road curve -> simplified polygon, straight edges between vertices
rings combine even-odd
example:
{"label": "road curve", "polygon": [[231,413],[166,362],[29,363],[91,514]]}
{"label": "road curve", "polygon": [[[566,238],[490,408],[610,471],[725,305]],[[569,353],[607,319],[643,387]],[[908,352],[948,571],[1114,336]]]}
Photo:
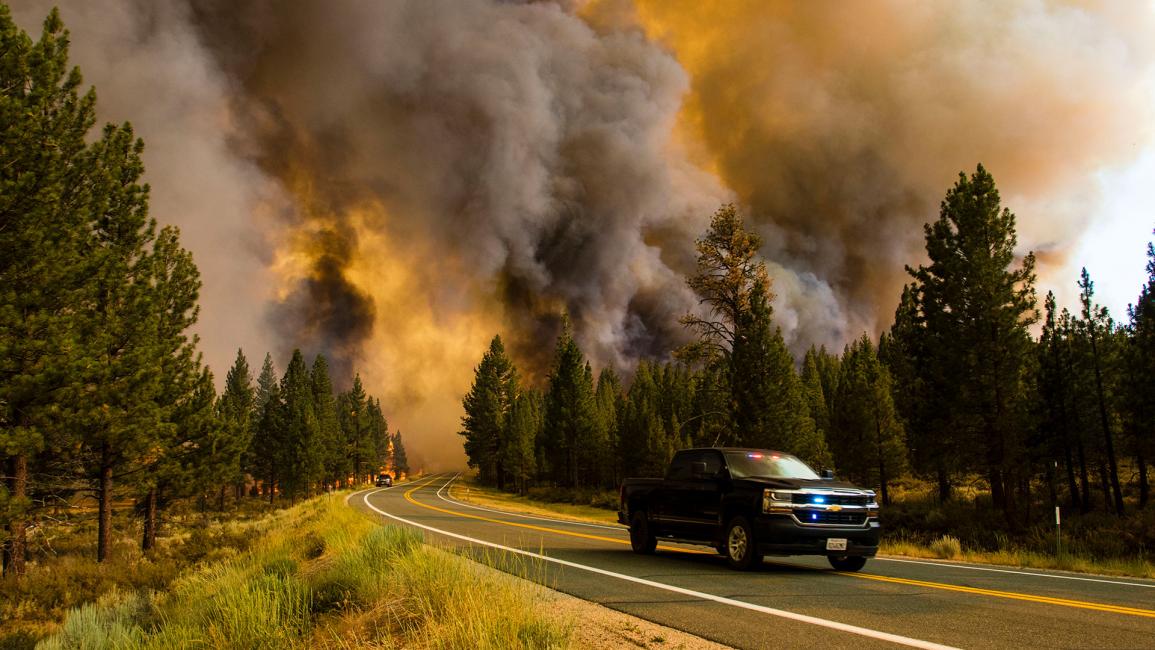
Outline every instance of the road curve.
{"label": "road curve", "polygon": [[531,578],[556,589],[647,620],[739,648],[870,648],[874,647],[971,648],[1155,648],[1155,581],[1128,579],[950,563],[882,558],[871,560],[859,574],[833,572],[822,557],[771,558],[757,571],[745,573],[729,570],[723,559],[704,547],[662,544],[654,557],[631,553],[626,528],[573,522],[504,512],[455,501],[451,488],[455,475],[440,475],[393,487],[358,492],[348,502],[388,523],[417,527],[425,532],[427,541]]}

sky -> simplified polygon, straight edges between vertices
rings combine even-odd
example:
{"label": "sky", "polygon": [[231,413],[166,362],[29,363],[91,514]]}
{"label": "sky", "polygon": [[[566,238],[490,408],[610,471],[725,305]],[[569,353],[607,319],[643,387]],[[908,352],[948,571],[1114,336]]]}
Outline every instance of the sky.
{"label": "sky", "polygon": [[1064,304],[1074,309],[1078,290],[1074,287],[1078,272],[1085,266],[1095,283],[1098,302],[1108,307],[1116,321],[1127,322],[1127,307],[1135,303],[1140,289],[1147,281],[1147,243],[1155,241],[1155,154],[1155,145],[1147,143],[1132,164],[1118,170],[1105,170],[1096,176],[1104,199],[1092,218],[1090,224],[1071,256],[1072,262],[1061,275],[1057,274],[1047,282],[1059,295],[1064,277],[1068,277]]}

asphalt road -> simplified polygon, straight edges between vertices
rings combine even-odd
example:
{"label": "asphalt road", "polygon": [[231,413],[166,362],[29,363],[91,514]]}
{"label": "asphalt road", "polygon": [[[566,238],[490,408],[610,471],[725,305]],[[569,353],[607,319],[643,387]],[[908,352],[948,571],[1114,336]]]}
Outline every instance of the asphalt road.
{"label": "asphalt road", "polygon": [[875,558],[859,573],[837,573],[820,557],[769,558],[758,572],[737,572],[728,568],[722,558],[703,546],[661,545],[654,556],[635,555],[630,549],[626,529],[501,512],[453,500],[450,474],[353,494],[348,503],[391,523],[424,529],[427,541],[536,580],[559,590],[647,620],[739,648],[864,648],[905,646],[932,648],[1155,648],[1155,581],[926,561]]}

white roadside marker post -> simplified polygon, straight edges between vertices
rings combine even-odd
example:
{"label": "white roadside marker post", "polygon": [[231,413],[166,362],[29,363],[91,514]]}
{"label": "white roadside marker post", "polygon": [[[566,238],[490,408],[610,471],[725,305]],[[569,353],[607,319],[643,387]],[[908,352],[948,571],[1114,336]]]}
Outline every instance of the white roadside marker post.
{"label": "white roadside marker post", "polygon": [[1056,557],[1061,558],[1061,544],[1060,511],[1060,507],[1055,505],[1056,543]]}

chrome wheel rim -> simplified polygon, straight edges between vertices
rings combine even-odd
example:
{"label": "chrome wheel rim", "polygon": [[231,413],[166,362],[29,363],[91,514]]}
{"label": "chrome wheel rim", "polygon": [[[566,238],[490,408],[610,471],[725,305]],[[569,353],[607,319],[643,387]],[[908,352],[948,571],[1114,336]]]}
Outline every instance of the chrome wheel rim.
{"label": "chrome wheel rim", "polygon": [[745,530],[742,526],[733,526],[730,531],[728,538],[728,545],[730,557],[735,560],[740,560],[745,557],[747,546],[747,536]]}

